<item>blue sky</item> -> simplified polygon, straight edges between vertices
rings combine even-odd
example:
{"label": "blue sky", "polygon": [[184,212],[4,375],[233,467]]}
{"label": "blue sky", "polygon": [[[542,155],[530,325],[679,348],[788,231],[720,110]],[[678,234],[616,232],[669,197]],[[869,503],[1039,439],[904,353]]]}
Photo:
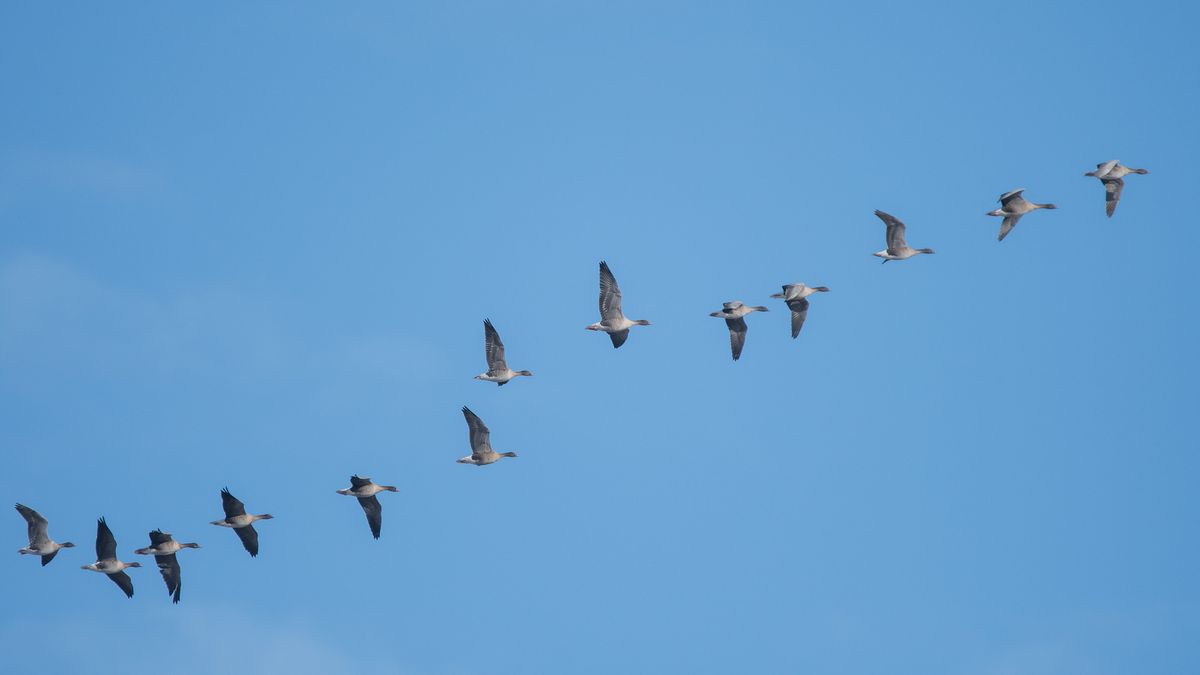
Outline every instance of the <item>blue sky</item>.
{"label": "blue sky", "polygon": [[[56,4],[0,7],[0,445],[0,495],[41,510],[56,538],[80,543],[45,568],[12,552],[25,543],[22,519],[11,511],[1,564],[0,649],[11,672],[125,673],[178,659],[174,672],[332,673],[365,658],[381,672],[443,675],[481,673],[1172,674],[1200,670],[1195,439],[1197,325],[1190,270],[1200,240],[1191,211],[1198,132],[1196,9],[1184,3],[837,3],[512,3]],[[173,607],[154,568],[134,569],[135,599],[78,566],[91,562],[95,518],[105,515],[127,556],[158,526],[205,548],[182,553],[183,603]],[[653,320],[619,350],[583,327],[596,320],[596,263],[604,258],[620,280],[628,316]],[[253,510],[277,516],[260,527],[262,553],[250,560],[232,532],[212,527],[226,485]],[[384,496],[383,539],[372,541],[357,503],[334,493],[355,471],[401,488]],[[501,389],[481,382],[483,317],[502,332],[511,365],[537,373]],[[462,404],[489,423],[495,447],[521,456],[483,469],[453,463],[468,451]],[[731,363],[724,324],[706,315],[731,298],[773,309],[753,317],[742,361]],[[1112,157],[1153,172],[1131,177],[1115,218],[1105,219],[1101,185],[1081,173]],[[869,254],[884,247],[877,207],[908,222],[910,243],[938,254],[883,266]],[[767,296],[791,280],[825,285],[798,340],[789,339],[785,306]],[[995,197],[1017,186],[1060,209],[1029,215],[998,244]]]}

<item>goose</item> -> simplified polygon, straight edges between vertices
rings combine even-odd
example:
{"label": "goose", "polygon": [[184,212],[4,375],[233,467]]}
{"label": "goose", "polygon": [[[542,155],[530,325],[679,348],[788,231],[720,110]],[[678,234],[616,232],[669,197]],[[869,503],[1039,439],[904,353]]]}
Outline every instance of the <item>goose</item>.
{"label": "goose", "polygon": [[197,543],[184,543],[174,540],[171,534],[157,529],[148,533],[152,545],[146,548],[136,549],[134,554],[145,555],[154,555],[156,563],[167,587],[168,593],[173,598],[172,603],[180,602],[181,584],[181,571],[175,554],[182,549],[189,548],[198,549],[202,547]]}
{"label": "goose", "polygon": [[1026,188],[1022,188],[1002,194],[998,200],[1001,204],[1001,208],[988,212],[987,216],[1004,216],[999,232],[998,240],[1002,241],[1014,227],[1023,215],[1038,209],[1057,209],[1055,204],[1041,204],[1030,202],[1021,196]]}
{"label": "goose", "polygon": [[646,326],[652,325],[649,320],[630,320],[625,317],[622,311],[622,296],[616,280],[605,261],[601,261],[599,265],[599,276],[600,282],[599,305],[601,317],[601,321],[587,326],[586,330],[608,332],[614,348],[618,348],[624,344],[628,337],[630,327],[637,325]]}
{"label": "goose", "polygon": [[792,284],[786,284],[782,286],[783,292],[773,294],[769,297],[784,299],[791,312],[791,333],[793,340],[797,337],[805,321],[809,305],[808,296],[818,292],[829,292],[830,288],[823,286],[810,287],[800,282]]}
{"label": "goose", "polygon": [[1150,173],[1146,169],[1126,167],[1120,164],[1118,160],[1111,160],[1098,164],[1095,171],[1085,173],[1084,176],[1096,177],[1101,181],[1106,191],[1106,212],[1108,217],[1112,217],[1119,202],[1124,185],[1123,177],[1131,173],[1143,175]]}
{"label": "goose", "polygon": [[934,250],[930,248],[912,249],[905,240],[906,225],[893,216],[876,209],[873,213],[886,224],[886,236],[887,248],[873,254],[884,259],[883,263],[892,260],[902,260],[910,258],[918,254],[933,254]]}
{"label": "goose", "polygon": [[385,491],[398,492],[398,487],[374,484],[369,478],[362,478],[354,474],[350,479],[351,485],[350,489],[337,489],[338,494],[357,497],[360,504],[365,514],[372,533],[375,539],[380,538],[382,511],[381,504],[376,497],[377,493]]}
{"label": "goose", "polygon": [[17,550],[21,554],[41,555],[41,565],[45,566],[51,562],[61,549],[74,547],[74,543],[68,542],[57,543],[48,537],[48,521],[36,511],[22,504],[17,503],[15,508],[27,522],[28,536],[29,542],[27,547]]}
{"label": "goose", "polygon": [[498,333],[489,319],[484,319],[485,343],[485,355],[488,365],[488,371],[474,377],[473,379],[494,382],[499,386],[502,386],[517,376],[530,376],[534,374],[528,370],[514,371],[509,368],[505,359],[505,349]]}
{"label": "goose", "polygon": [[457,460],[457,463],[468,464],[479,466],[495,463],[504,457],[518,457],[515,452],[496,453],[490,445],[490,431],[481,419],[465,405],[462,410],[469,428],[469,436],[472,454]]}
{"label": "goose", "polygon": [[710,313],[712,317],[724,318],[729,329],[732,354],[734,362],[739,359],[744,346],[747,329],[744,317],[750,313],[757,311],[770,311],[766,306],[748,306],[739,301],[731,301],[723,304],[722,310]]}
{"label": "goose", "polygon": [[142,565],[137,562],[126,563],[119,560],[116,555],[116,541],[104,518],[98,520],[96,544],[97,561],[89,565],[82,566],[82,569],[94,571],[106,574],[129,598],[133,597],[134,591],[131,579],[123,570],[130,568],[138,568]]}
{"label": "goose", "polygon": [[212,525],[233,528],[241,540],[246,551],[253,557],[257,556],[259,548],[257,532],[251,523],[260,520],[273,519],[271,514],[253,515],[246,514],[244,504],[232,495],[227,487],[221,490],[222,503],[226,518],[222,520],[210,522]]}

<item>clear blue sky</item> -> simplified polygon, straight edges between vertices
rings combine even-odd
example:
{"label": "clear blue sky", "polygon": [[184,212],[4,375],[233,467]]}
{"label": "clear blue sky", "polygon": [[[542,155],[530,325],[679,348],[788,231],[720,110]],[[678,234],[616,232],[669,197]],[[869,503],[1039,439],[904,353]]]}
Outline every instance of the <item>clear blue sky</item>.
{"label": "clear blue sky", "polygon": [[[127,673],[175,661],[171,672],[346,673],[363,657],[380,672],[420,675],[491,673],[1174,674],[1200,671],[1195,419],[1197,378],[1194,266],[1200,12],[1188,3],[457,3],[275,3],[7,3],[0,11],[0,496],[41,510],[55,537],[80,543],[45,568],[18,554],[25,525],[8,510],[0,568],[0,652],[9,673]],[[154,567],[133,570],[135,599],[89,571],[96,517],[105,515],[127,557],[158,526],[205,548],[182,553],[183,603],[173,607]],[[631,317],[652,319],[619,350],[583,327],[596,320],[597,261],[612,265]],[[250,560],[232,532],[212,527],[226,485],[253,510],[277,516],[260,527],[262,555]],[[355,471],[401,488],[384,496],[383,539],[373,542],[357,503],[334,493]],[[501,330],[512,366],[537,373],[501,389],[481,382],[483,317]],[[826,285],[799,340],[789,339],[785,307],[767,296],[790,280]],[[453,463],[468,451],[464,403],[490,424],[495,447],[521,456],[483,469]],[[1101,184],[1081,173],[1112,157],[1153,172],[1131,178],[1115,218],[1105,219]],[[773,308],[753,317],[743,360],[731,362],[724,323],[706,316],[730,298]],[[911,243],[938,254],[884,266],[869,254],[884,247],[877,207],[906,220]],[[1000,244],[994,199],[1017,186],[1060,209],[1030,215]]]}

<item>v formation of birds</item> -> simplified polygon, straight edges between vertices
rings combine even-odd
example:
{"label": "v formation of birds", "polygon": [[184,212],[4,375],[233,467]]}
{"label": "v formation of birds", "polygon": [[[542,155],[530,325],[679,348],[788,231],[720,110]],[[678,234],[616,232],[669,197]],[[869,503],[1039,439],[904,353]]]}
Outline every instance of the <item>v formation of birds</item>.
{"label": "v formation of birds", "polygon": [[[633,326],[651,326],[650,320],[630,320],[623,314],[621,289],[606,261],[599,262],[599,301],[600,321],[585,327],[589,330],[607,333],[615,349],[625,344]],[[201,544],[177,542],[171,534],[158,529],[149,532],[150,546],[134,550],[135,555],[153,555],[173,603],[180,602],[182,583],[177,553],[185,549],[199,549]],[[96,561],[81,568],[105,574],[128,598],[134,595],[133,580],[124,570],[142,567],[139,562],[126,562],[119,559],[115,537],[103,516],[97,520]],[[233,529],[250,557],[259,555],[259,537],[253,523],[274,518],[270,514],[249,514],[242,502],[225,487],[220,493],[225,517],[210,524]],[[502,386],[519,377],[533,376],[530,370],[512,370],[507,364],[504,344],[492,321],[484,319],[484,347],[487,371],[473,378]],[[27,522],[29,544],[17,552],[41,557],[41,566],[47,566],[62,549],[76,546],[71,542],[57,542],[50,538],[47,519],[32,508],[19,503],[14,507]],[[398,487],[375,484],[369,477],[351,476],[349,488],[335,490],[338,494],[355,497],[363,510],[373,538],[379,539],[382,526],[382,507],[377,495],[382,492],[398,492]],[[462,410],[469,432],[470,455],[457,459],[458,463],[482,466],[518,456],[515,452],[497,452],[491,447],[489,427],[465,405]],[[736,300],[727,302],[710,316],[724,319],[728,329],[733,361],[737,361],[743,352],[747,332],[746,315],[770,310],[765,306],[752,306]],[[1023,216],[1036,210],[1058,208],[1052,203],[1034,203],[1023,198],[1024,188],[1003,193],[999,198],[1000,207],[985,214],[1003,218],[997,239],[1004,240]],[[893,215],[877,210],[873,213],[885,224],[886,248],[873,254],[887,262],[935,252],[930,248],[911,248],[906,241],[906,225]],[[1107,216],[1112,218],[1124,188],[1124,178],[1131,174],[1148,174],[1146,169],[1125,167],[1117,159],[1098,164],[1096,170],[1083,175],[1099,179],[1104,187]],[[791,282],[770,297],[784,300],[791,313],[791,337],[796,339],[806,321],[812,294],[828,292],[830,288]]]}

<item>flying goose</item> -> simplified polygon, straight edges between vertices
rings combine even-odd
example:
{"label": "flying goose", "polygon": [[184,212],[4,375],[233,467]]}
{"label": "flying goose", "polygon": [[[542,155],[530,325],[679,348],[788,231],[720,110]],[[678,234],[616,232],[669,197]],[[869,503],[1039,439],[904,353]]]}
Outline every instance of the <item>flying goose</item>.
{"label": "flying goose", "polygon": [[186,548],[200,549],[200,545],[196,543],[182,543],[174,540],[171,534],[157,529],[148,533],[152,545],[146,548],[136,549],[135,553],[141,555],[154,555],[156,563],[167,587],[168,593],[173,598],[172,602],[177,604],[180,600],[181,586],[181,571],[175,553]]}
{"label": "flying goose", "polygon": [[374,484],[369,478],[361,478],[354,474],[350,479],[351,485],[350,489],[337,489],[338,494],[356,497],[366,515],[371,531],[375,539],[380,538],[382,511],[381,505],[377,498],[376,494],[383,491],[398,492],[397,487]]}
{"label": "flying goose", "polygon": [[485,354],[488,365],[488,371],[475,377],[474,379],[495,382],[498,386],[502,386],[517,376],[530,376],[534,374],[528,370],[514,371],[509,368],[505,359],[505,349],[498,333],[489,319],[484,319],[485,343]]}
{"label": "flying goose", "polygon": [[471,464],[479,466],[493,463],[504,457],[518,457],[515,452],[496,453],[490,445],[490,431],[481,419],[468,408],[464,406],[462,410],[469,428],[469,436],[472,455],[458,459],[456,463]]}
{"label": "flying goose", "polygon": [[723,304],[722,310],[710,313],[712,317],[724,318],[729,329],[732,354],[734,362],[739,359],[745,343],[747,328],[744,317],[755,311],[770,311],[766,306],[747,306],[739,301],[731,301]]}
{"label": "flying goose", "polygon": [[808,296],[818,292],[829,292],[829,288],[824,286],[810,287],[802,283],[795,283],[782,285],[783,292],[773,294],[769,297],[784,299],[791,312],[791,333],[793,340],[797,337],[805,321],[809,305]]}
{"label": "flying goose", "polygon": [[70,548],[76,546],[70,542],[57,543],[48,537],[48,521],[36,511],[24,505],[17,503],[15,508],[27,522],[28,536],[29,542],[27,547],[18,550],[20,554],[40,555],[42,567],[49,564],[62,548]]}
{"label": "flying goose", "polygon": [[96,544],[97,561],[89,565],[82,566],[82,569],[94,571],[106,574],[128,597],[132,598],[134,591],[131,579],[123,570],[127,568],[137,568],[142,566],[137,562],[125,563],[116,558],[116,541],[103,516],[98,520]]}
{"label": "flying goose", "polygon": [[1057,209],[1055,204],[1041,204],[1029,202],[1021,196],[1026,189],[1022,188],[1002,194],[998,200],[1001,204],[1001,208],[989,212],[985,215],[1004,217],[999,232],[998,240],[1002,241],[1014,227],[1023,215],[1038,209]]}
{"label": "flying goose", "polygon": [[1110,160],[1099,164],[1095,171],[1085,173],[1084,175],[1098,178],[1102,183],[1106,191],[1106,212],[1108,217],[1112,217],[1119,202],[1124,185],[1123,177],[1131,173],[1144,175],[1150,173],[1145,169],[1124,167],[1118,160]]}
{"label": "flying goose", "polygon": [[222,503],[226,518],[218,521],[213,521],[211,525],[233,528],[241,540],[246,551],[253,557],[257,556],[259,548],[257,532],[251,523],[260,520],[273,519],[271,514],[253,515],[246,514],[244,504],[232,495],[227,487],[221,490]]}
{"label": "flying goose", "polygon": [[599,305],[601,317],[601,321],[587,326],[587,330],[608,332],[614,348],[619,348],[628,338],[630,327],[636,325],[650,326],[650,322],[646,320],[630,320],[625,317],[622,311],[622,297],[616,280],[605,261],[601,261],[599,265],[600,292],[599,297]]}
{"label": "flying goose", "polygon": [[934,250],[930,248],[912,249],[905,240],[906,225],[893,216],[876,209],[873,213],[886,224],[886,237],[887,249],[872,254],[883,259],[883,263],[892,260],[901,260],[910,258],[918,254],[933,254]]}

